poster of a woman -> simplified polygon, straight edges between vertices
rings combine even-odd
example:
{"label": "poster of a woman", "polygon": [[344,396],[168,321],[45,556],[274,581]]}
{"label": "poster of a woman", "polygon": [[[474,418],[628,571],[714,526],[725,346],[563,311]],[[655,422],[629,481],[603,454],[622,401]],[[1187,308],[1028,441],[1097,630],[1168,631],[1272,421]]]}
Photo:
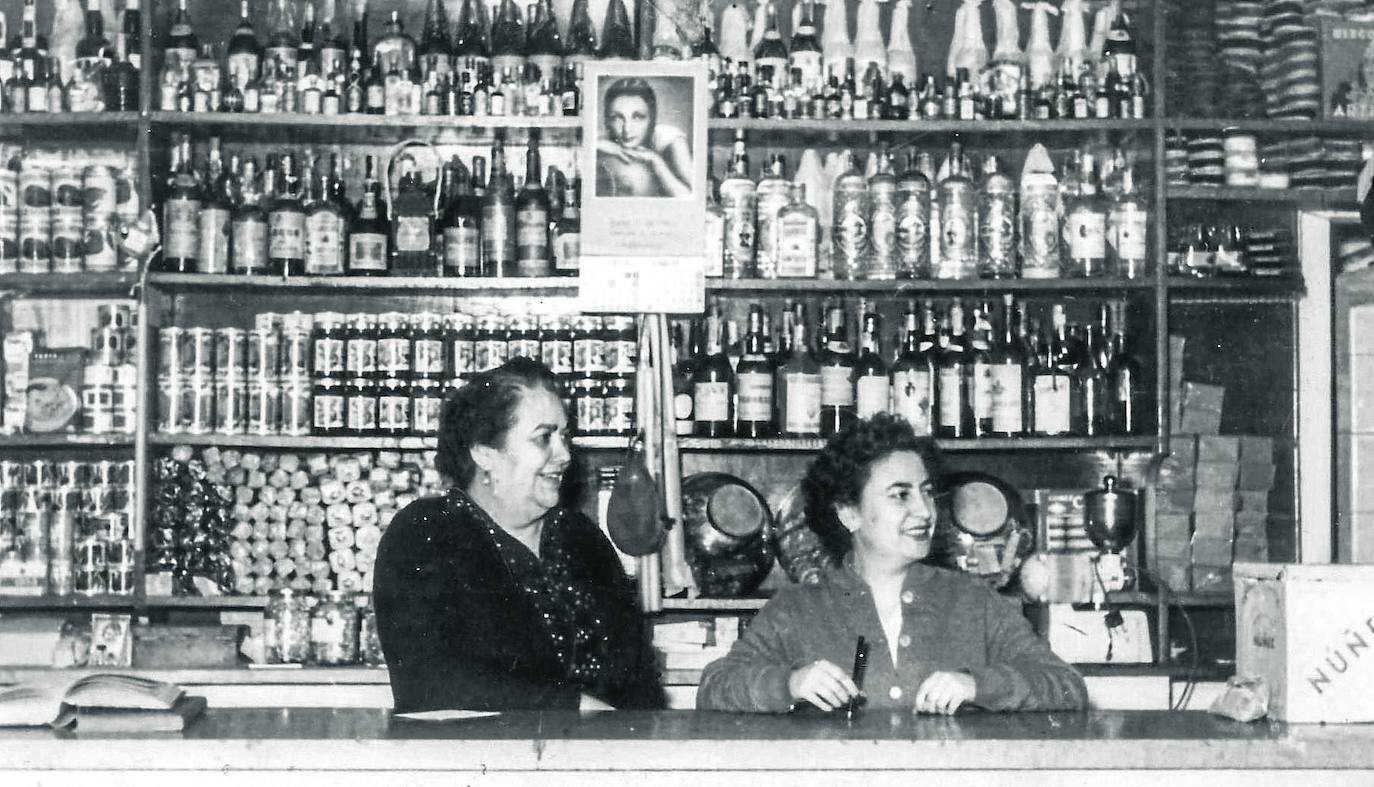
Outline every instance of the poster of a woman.
{"label": "poster of a woman", "polygon": [[690,80],[683,78],[602,77],[601,96],[603,131],[596,150],[596,194],[600,197],[684,197],[692,194],[692,151],[689,136],[672,119],[685,113],[689,130],[692,109],[689,95],[684,107],[671,105],[675,94],[690,86]]}

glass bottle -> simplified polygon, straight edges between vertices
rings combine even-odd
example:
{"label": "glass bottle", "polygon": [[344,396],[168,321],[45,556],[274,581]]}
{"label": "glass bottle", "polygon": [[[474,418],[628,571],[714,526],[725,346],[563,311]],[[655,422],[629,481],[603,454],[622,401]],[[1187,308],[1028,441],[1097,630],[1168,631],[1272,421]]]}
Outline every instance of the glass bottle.
{"label": "glass bottle", "polygon": [[930,277],[930,242],[931,183],[917,165],[916,152],[910,151],[907,156],[905,170],[897,181],[896,238],[895,258],[896,272],[899,278],[925,279]]}
{"label": "glass bottle", "polygon": [[1026,395],[1024,377],[1026,362],[1023,350],[1023,337],[1018,333],[1014,307],[1014,296],[1006,293],[1003,297],[1003,329],[1002,340],[996,344],[991,357],[992,402],[991,434],[1001,437],[1021,436],[1024,432],[1026,423]]}
{"label": "glass bottle", "polygon": [[372,59],[385,79],[390,74],[395,74],[408,81],[410,71],[415,67],[417,46],[414,38],[406,32],[399,11],[393,10],[384,27],[385,32],[373,45]]}
{"label": "glass bottle", "polygon": [[984,162],[983,179],[979,187],[977,221],[979,241],[979,275],[985,279],[1007,279],[1017,277],[1015,238],[1016,213],[1015,187],[1010,178],[1001,171],[999,159],[991,154]]}
{"label": "glass bottle", "polygon": [[990,435],[993,429],[994,397],[992,370],[993,361],[992,352],[993,332],[990,320],[990,306],[985,304],[974,311],[973,329],[966,350],[966,367],[968,375],[967,389],[969,397],[969,407],[972,417],[972,435],[980,437]]}
{"label": "glass bottle", "polygon": [[201,187],[193,167],[190,137],[185,134],[178,134],[173,152],[172,173],[169,183],[169,191],[163,205],[163,226],[165,234],[162,258],[162,270],[176,272],[197,272],[199,214],[201,206]]}
{"label": "glass bottle", "polygon": [[564,201],[562,211],[555,228],[553,245],[554,257],[554,276],[577,276],[580,270],[580,225],[581,176],[575,169],[574,174],[564,186]]}
{"label": "glass bottle", "polygon": [[795,304],[794,318],[791,325],[791,352],[779,368],[779,410],[782,433],[787,436],[815,436],[821,434],[821,415],[822,381],[820,367],[809,351],[804,305]]}
{"label": "glass bottle", "polygon": [[803,0],[802,9],[799,23],[793,32],[788,50],[788,69],[800,71],[800,82],[804,91],[809,92],[819,90],[823,74],[822,69],[822,48],[816,33],[814,5],[813,0]]}
{"label": "glass bottle", "polygon": [[516,276],[516,230],[515,197],[511,180],[506,172],[504,142],[499,136],[493,143],[491,155],[491,173],[482,202],[483,275],[501,277]]}
{"label": "glass bottle", "polygon": [[832,267],[836,279],[852,279],[858,277],[868,251],[868,231],[869,199],[868,182],[857,166],[853,152],[846,149],[844,153],[846,164],[844,172],[836,178],[833,186],[832,251]]}
{"label": "glass bottle", "polygon": [[491,29],[491,65],[496,74],[510,73],[515,74],[522,73],[525,62],[525,26],[519,8],[513,0],[500,0]]}
{"label": "glass bottle", "polygon": [[892,170],[890,155],[884,146],[877,154],[877,166],[875,174],[869,179],[868,188],[870,209],[868,222],[870,238],[867,264],[863,268],[863,278],[874,280],[896,279],[898,181]]}
{"label": "glass bottle", "polygon": [[1053,332],[1047,337],[1039,337],[1034,343],[1038,357],[1033,379],[1033,431],[1040,436],[1063,436],[1071,431],[1073,377],[1058,361],[1067,340],[1066,327],[1066,318],[1062,304],[1055,304],[1052,309]]}
{"label": "glass bottle", "polygon": [[[315,40],[320,73],[328,80],[338,82],[348,70],[349,48],[343,36],[342,17],[338,14],[336,0],[319,0],[319,9]],[[359,47],[366,46],[364,42],[359,41],[354,44]]]}
{"label": "glass bottle", "polygon": [[447,76],[452,73],[452,58],[453,54],[449,38],[449,22],[445,0],[428,0],[425,10],[423,27],[417,50],[418,61],[422,78],[427,81],[433,76]]}
{"label": "glass bottle", "polygon": [[826,346],[820,357],[820,370],[822,386],[821,397],[821,434],[828,437],[846,428],[855,419],[854,382],[855,362],[847,336],[847,322],[844,307],[836,305],[827,310]]}
{"label": "glass bottle", "polygon": [[970,400],[968,389],[968,371],[966,365],[966,354],[953,332],[957,324],[960,339],[962,335],[963,312],[960,308],[951,307],[948,314],[941,319],[937,331],[937,345],[938,359],[937,374],[938,414],[936,435],[941,438],[964,438],[972,435]]}
{"label": "glass bottle", "polygon": [[778,247],[777,224],[778,214],[789,203],[785,158],[780,154],[773,154],[755,189],[756,201],[756,235],[755,271],[758,278],[774,278],[778,277],[777,262]]}
{"label": "glass bottle", "polygon": [[1064,240],[1068,275],[1076,277],[1100,277],[1106,274],[1106,205],[1099,195],[1094,176],[1094,156],[1091,150],[1075,151],[1077,189],[1065,199]]}
{"label": "glass bottle", "polygon": [[526,165],[524,185],[517,196],[514,204],[516,235],[516,268],[518,275],[526,277],[547,276],[551,274],[550,223],[551,208],[549,195],[543,187],[540,179],[542,170],[540,156],[538,130],[531,130],[526,153]]}
{"label": "glass bottle", "polygon": [[[177,74],[177,80],[183,82],[189,79],[189,70],[191,62],[195,59],[199,51],[199,42],[192,25],[188,7],[188,0],[178,0],[177,7],[172,19],[163,52],[164,70]],[[29,5],[26,1],[26,14]]]}
{"label": "glass bottle", "polygon": [[262,190],[257,161],[251,157],[243,162],[238,178],[239,188],[239,200],[231,217],[231,246],[230,269],[234,274],[259,275],[268,273],[268,233],[267,216],[262,204]]}
{"label": "glass bottle", "polygon": [[142,71],[142,29],[140,0],[125,0],[121,21],[121,28],[126,40],[129,62],[135,70]]}
{"label": "glass bottle", "polygon": [[552,79],[561,73],[564,49],[564,42],[550,0],[538,0],[530,4],[529,27],[527,46],[527,55],[529,63],[538,68],[539,76],[545,79]]}
{"label": "glass bottle", "polygon": [[[909,302],[904,317],[904,327],[901,351],[891,367],[891,409],[893,413],[906,419],[917,435],[930,435],[932,431],[932,413],[935,401],[936,370],[934,354],[921,347],[923,333],[914,302]],[[931,332],[933,332],[933,313],[928,309],[924,320],[932,322]]]}
{"label": "glass bottle", "polygon": [[1130,349],[1126,328],[1125,313],[1125,302],[1113,302],[1110,363],[1107,368],[1110,392],[1109,411],[1110,431],[1115,434],[1128,435],[1141,433],[1144,412],[1145,380],[1140,364]]}
{"label": "glass bottle", "polygon": [[204,180],[205,192],[199,216],[198,229],[199,250],[197,255],[198,271],[205,273],[223,274],[228,271],[231,236],[231,216],[233,208],[233,184],[232,173],[238,166],[226,167],[222,155],[219,137],[213,137],[210,141],[210,148]]}
{"label": "glass bottle", "polygon": [[365,173],[363,191],[358,207],[351,220],[348,232],[348,276],[387,276],[389,265],[389,233],[387,224],[382,215],[381,186],[377,175],[375,157],[368,155],[365,160]]}
{"label": "glass bottle", "polygon": [[634,59],[636,55],[636,48],[633,30],[623,0],[609,0],[600,38],[600,57],[604,59]]}
{"label": "glass bottle", "polygon": [[442,274],[442,259],[435,253],[433,201],[413,159],[403,156],[400,177],[390,219],[391,264],[390,268],[392,276],[437,276]]}
{"label": "glass bottle", "polygon": [[939,263],[934,273],[936,279],[960,279],[977,278],[977,234],[976,195],[973,183],[965,172],[962,145],[955,141],[951,146],[948,161],[948,176],[939,182],[938,191],[941,237]]}
{"label": "glass bottle", "polygon": [[461,277],[475,277],[481,275],[481,247],[480,206],[473,190],[471,176],[454,157],[451,178],[451,192],[446,211],[442,221],[444,272],[446,276]]}
{"label": "glass bottle", "polygon": [[757,74],[764,74],[766,68],[776,81],[772,87],[781,87],[783,78],[788,69],[788,51],[779,29],[776,4],[771,0],[766,3],[765,28],[757,44],[753,50],[754,67]]}
{"label": "glass bottle", "polygon": [[700,320],[691,320],[685,331],[681,325],[676,326],[673,348],[673,369],[675,433],[680,436],[692,435],[694,431],[693,406],[694,398],[693,380],[697,363],[703,354],[703,328]]}
{"label": "glass bottle", "polygon": [[114,62],[114,50],[105,34],[103,17],[100,6],[100,0],[86,0],[85,25],[85,35],[77,42],[68,102],[72,111],[103,111],[103,85],[105,72]]}
{"label": "glass bottle", "polygon": [[301,43],[297,28],[296,7],[294,0],[269,0],[267,19],[268,42],[264,52],[265,59],[273,62],[277,74],[288,81],[294,80],[299,62],[299,48]]}
{"label": "glass bottle", "polygon": [[294,170],[294,154],[286,153],[281,158],[280,169],[276,174],[277,189],[268,213],[269,247],[269,262],[274,275],[286,277],[303,275],[305,271],[305,214],[298,197],[299,179]]}
{"label": "glass bottle", "polygon": [[326,176],[316,189],[316,170],[314,162],[308,162],[304,173],[305,189],[304,209],[306,214],[305,272],[309,275],[342,275],[345,271],[349,248],[348,224],[339,204],[329,194],[331,182]]}
{"label": "glass bottle", "polygon": [[749,175],[749,162],[743,131],[737,131],[733,146],[729,175],[720,184],[720,199],[725,218],[724,235],[723,275],[727,278],[747,278],[755,275],[755,234],[757,210],[757,195],[756,184]]}
{"label": "glass bottle", "polygon": [[821,233],[818,212],[806,200],[805,184],[794,183],[789,186],[789,202],[779,213],[776,223],[777,247],[777,275],[781,278],[816,278]]}
{"label": "glass bottle", "polygon": [[1097,326],[1089,325],[1083,331],[1084,336],[1074,373],[1075,381],[1075,395],[1072,400],[1071,431],[1075,434],[1090,436],[1101,436],[1108,433],[1110,426],[1110,388],[1108,372],[1103,362],[1103,347],[1104,339]]}
{"label": "glass bottle", "polygon": [[860,353],[855,363],[855,405],[857,418],[866,419],[879,413],[888,412],[890,405],[890,393],[889,370],[881,355],[881,317],[874,313],[863,314]]}
{"label": "glass bottle", "polygon": [[240,0],[240,19],[229,40],[226,61],[226,69],[233,84],[241,91],[258,78],[263,52],[250,17],[250,0]]}
{"label": "glass bottle", "polygon": [[599,48],[598,37],[589,12],[588,0],[574,0],[568,24],[567,49],[567,58],[570,62],[577,63],[596,58]]}
{"label": "glass bottle", "polygon": [[762,306],[752,303],[749,308],[747,329],[743,342],[742,354],[735,370],[737,397],[736,435],[755,438],[771,436],[775,431],[772,419],[774,391],[774,372],[765,353]]}
{"label": "glass bottle", "polygon": [[122,32],[115,35],[115,61],[106,71],[104,77],[104,103],[107,111],[137,111],[140,102],[139,73],[130,61],[127,37]]}
{"label": "glass bottle", "polygon": [[732,401],[735,390],[734,374],[724,348],[723,339],[724,326],[719,303],[715,301],[709,309],[706,321],[706,343],[704,355],[697,359],[693,372],[692,387],[694,433],[699,436],[712,437],[723,437],[732,435],[733,414]]}
{"label": "glass bottle", "polygon": [[1135,183],[1133,164],[1122,155],[1123,162],[1120,168],[1120,187],[1112,204],[1107,220],[1108,263],[1107,274],[1131,279],[1143,278],[1148,273],[1148,259],[1149,210]]}

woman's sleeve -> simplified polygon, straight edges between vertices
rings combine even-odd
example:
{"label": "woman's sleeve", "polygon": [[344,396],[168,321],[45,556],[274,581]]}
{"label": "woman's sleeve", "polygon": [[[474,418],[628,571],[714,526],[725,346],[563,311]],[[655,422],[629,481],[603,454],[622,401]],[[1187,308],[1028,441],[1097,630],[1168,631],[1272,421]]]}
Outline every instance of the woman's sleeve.
{"label": "woman's sleeve", "polygon": [[711,663],[705,668],[697,695],[697,708],[705,710],[784,713],[790,709],[793,701],[787,683],[794,666],[794,648],[789,647],[789,636],[801,626],[805,625],[798,594],[784,590],[767,603],[751,622],[726,656]]}
{"label": "woman's sleeve", "polygon": [[984,590],[985,639],[987,650],[986,666],[971,670],[977,686],[974,704],[989,710],[1079,710],[1088,706],[1085,682],[1076,670],[1061,660],[1050,648],[1047,642],[1033,630],[1029,622],[1015,605],[988,588]]}
{"label": "woman's sleeve", "polygon": [[562,682],[532,680],[512,674],[510,650],[502,648],[492,632],[498,627],[473,625],[473,620],[491,620],[497,613],[492,607],[493,595],[470,592],[468,585],[443,568],[447,563],[441,556],[412,554],[404,545],[384,539],[379,549],[374,590],[379,634],[387,662],[397,712],[433,709],[503,710],[508,709],[577,708],[579,692],[576,687]]}

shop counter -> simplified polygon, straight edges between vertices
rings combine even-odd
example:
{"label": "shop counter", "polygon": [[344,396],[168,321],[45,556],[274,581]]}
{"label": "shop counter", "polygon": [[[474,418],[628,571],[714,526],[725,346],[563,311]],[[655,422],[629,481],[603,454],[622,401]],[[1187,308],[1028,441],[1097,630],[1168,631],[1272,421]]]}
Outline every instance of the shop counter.
{"label": "shop counter", "polygon": [[[594,783],[736,783],[747,775],[751,785],[786,776],[793,783],[847,783],[861,773],[868,779],[935,772],[939,784],[961,783],[976,776],[1032,777],[1024,771],[1049,771],[1059,778],[1107,778],[1114,787],[1162,770],[1170,772],[1161,784],[1214,783],[1215,772],[1249,771],[1249,784],[1374,784],[1374,725],[1304,726],[1264,722],[1246,725],[1199,712],[1105,711],[1074,713],[963,714],[951,718],[868,711],[853,721],[820,713],[779,716],[678,711],[518,712],[443,722],[407,721],[377,709],[213,708],[181,734],[98,736],[45,729],[0,729],[0,784],[63,783],[79,772],[116,770],[168,775],[212,771],[216,782],[265,784],[265,773],[330,774],[331,783],[369,783],[406,773],[457,778],[455,784],[521,784],[540,776],[546,785]],[[729,781],[683,782],[692,773]]]}

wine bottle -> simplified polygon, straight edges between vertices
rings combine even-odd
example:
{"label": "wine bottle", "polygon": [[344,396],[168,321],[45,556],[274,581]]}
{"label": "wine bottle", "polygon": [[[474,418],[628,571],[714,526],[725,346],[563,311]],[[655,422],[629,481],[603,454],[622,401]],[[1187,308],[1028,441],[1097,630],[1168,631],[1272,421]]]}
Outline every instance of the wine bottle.
{"label": "wine bottle", "polygon": [[542,170],[539,148],[539,135],[537,130],[531,130],[526,153],[526,167],[524,184],[515,202],[516,250],[516,267],[518,275],[528,277],[548,276],[552,274],[551,263],[550,221],[551,212],[550,197],[543,187],[540,179]]}
{"label": "wine bottle", "polygon": [[240,198],[231,216],[231,246],[230,269],[233,274],[262,275],[268,273],[268,233],[267,216],[262,204],[262,187],[257,160],[250,158],[243,162],[241,171],[238,176]]}
{"label": "wine bottle", "polygon": [[827,309],[826,332],[826,345],[819,361],[822,385],[821,398],[821,432],[823,436],[832,436],[845,428],[855,419],[854,382],[855,364],[848,338],[845,309],[837,305]]}
{"label": "wine bottle", "polygon": [[724,325],[718,302],[714,302],[708,310],[706,325],[706,345],[704,354],[696,361],[692,381],[694,433],[699,436],[722,437],[731,435],[733,419],[732,402],[735,391],[734,373],[724,349],[723,336]]}
{"label": "wine bottle", "polygon": [[577,276],[580,270],[580,251],[581,247],[580,228],[581,175],[575,168],[573,176],[564,184],[564,199],[561,213],[555,227],[553,244],[554,260],[554,276]]}
{"label": "wine bottle", "polygon": [[[1109,402],[1110,398],[1108,371],[1102,361],[1103,338],[1097,326],[1089,325],[1083,331],[1084,336],[1075,370],[1075,395],[1072,400],[1071,431],[1075,434],[1093,437],[1107,434],[1110,428]],[[1104,319],[1106,306],[1103,305]]]}
{"label": "wine bottle", "polygon": [[122,32],[115,35],[115,61],[105,74],[104,95],[105,108],[109,111],[138,111],[140,93],[138,72],[130,60],[127,37]]}
{"label": "wine bottle", "polygon": [[744,338],[741,357],[735,369],[737,393],[737,416],[735,433],[739,436],[757,438],[771,436],[774,432],[773,420],[774,374],[765,351],[762,306],[752,303],[749,308],[747,330]]}
{"label": "wine bottle", "polygon": [[973,436],[981,437],[990,435],[993,430],[994,400],[992,341],[992,328],[990,320],[990,306],[985,304],[975,310],[973,330],[966,351],[967,388],[972,418],[971,424]]}
{"label": "wine bottle", "polygon": [[125,0],[121,21],[121,27],[126,40],[128,56],[128,61],[135,70],[142,71],[142,29],[140,0]]}
{"label": "wine bottle", "polygon": [[890,406],[890,391],[889,370],[881,355],[881,317],[874,313],[866,313],[862,317],[861,350],[855,364],[855,404],[857,417],[863,419],[870,418],[879,413],[889,412]]}
{"label": "wine bottle", "polygon": [[588,0],[574,0],[568,25],[567,58],[573,64],[596,58],[600,48],[596,31],[589,12]]}
{"label": "wine bottle", "polygon": [[449,38],[449,23],[445,0],[428,0],[419,44],[417,50],[417,54],[422,80],[429,81],[433,76],[446,77],[452,73],[452,51]]}
{"label": "wine bottle", "polygon": [[476,198],[472,183],[472,177],[456,158],[450,162],[454,165],[445,169],[450,172],[451,193],[442,223],[444,275],[454,277],[476,277],[481,275],[481,234],[480,205]]}
{"label": "wine bottle", "polygon": [[1014,314],[1014,296],[1008,294],[1004,296],[1002,340],[996,345],[991,358],[992,398],[992,417],[991,434],[1002,437],[1015,437],[1024,433],[1026,422],[1026,389],[1024,378],[1026,360],[1023,350],[1024,338],[1015,326],[1020,325]]}
{"label": "wine bottle", "polygon": [[382,217],[381,186],[376,169],[376,159],[369,154],[365,160],[365,171],[363,193],[357,210],[350,224],[348,235],[348,274],[352,276],[385,276],[389,269],[389,234],[386,222]]}
{"label": "wine bottle", "polygon": [[241,91],[258,78],[262,57],[262,50],[250,17],[250,0],[241,0],[239,21],[229,40],[226,61],[227,70],[231,82]]}
{"label": "wine bottle", "polygon": [[294,170],[295,155],[290,152],[282,155],[276,177],[277,188],[268,215],[269,263],[273,274],[281,277],[300,276],[305,273],[305,214],[298,197],[299,179]]}
{"label": "wine bottle", "polygon": [[231,215],[233,208],[232,180],[231,173],[238,167],[226,167],[222,154],[219,137],[212,137],[204,179],[205,191],[199,216],[197,230],[199,246],[197,255],[198,271],[204,273],[224,274],[228,271],[230,252]]}
{"label": "wine bottle", "polygon": [[171,173],[169,191],[163,206],[163,226],[165,234],[162,259],[162,270],[176,272],[198,272],[197,257],[199,250],[198,228],[201,204],[200,185],[193,168],[191,145],[188,135],[178,134],[172,152]]}
{"label": "wine bottle", "polygon": [[1072,395],[1073,383],[1071,374],[1059,365],[1058,359],[1066,342],[1066,318],[1062,304],[1055,304],[1052,308],[1053,331],[1049,337],[1040,337],[1037,330],[1031,333],[1038,338],[1030,341],[1037,354],[1037,362],[1033,375],[1033,431],[1041,436],[1060,436],[1068,434],[1071,428]]}
{"label": "wine bottle", "polygon": [[1064,234],[1069,275],[1077,277],[1098,277],[1106,274],[1106,234],[1107,212],[1105,204],[1099,196],[1094,176],[1094,154],[1090,149],[1075,151],[1077,189],[1065,201]]}
{"label": "wine bottle", "polygon": [[509,73],[514,74],[522,73],[525,62],[525,30],[520,11],[514,0],[500,0],[491,30],[491,55],[492,67],[497,74]]}
{"label": "wine bottle", "polygon": [[1125,303],[1119,301],[1112,304],[1113,309],[1110,362],[1107,367],[1109,388],[1110,429],[1114,434],[1129,435],[1141,433],[1142,427],[1144,392],[1143,386],[1145,381],[1139,362],[1131,351],[1128,342],[1125,318]]}
{"label": "wine bottle", "polygon": [[623,0],[609,0],[600,38],[600,57],[604,59],[634,59],[636,55],[636,45],[633,31]]}
{"label": "wine bottle", "polygon": [[303,205],[306,215],[305,273],[309,275],[343,275],[348,261],[349,247],[348,223],[339,203],[332,198],[329,192],[333,181],[327,176],[322,177],[316,189],[316,167],[314,162],[308,162],[304,174],[306,198]]}
{"label": "wine bottle", "polygon": [[781,432],[787,436],[815,436],[821,434],[821,416],[822,382],[820,367],[810,353],[807,337],[806,315],[803,304],[797,303],[794,308],[794,318],[791,325],[791,351],[779,370],[780,385],[778,409],[781,415]]}
{"label": "wine bottle", "polygon": [[493,143],[491,158],[491,173],[482,203],[483,274],[487,276],[506,277],[517,275],[516,266],[516,232],[515,199],[505,165],[504,141],[499,136]]}
{"label": "wine bottle", "polygon": [[[936,369],[934,354],[922,347],[921,341],[923,334],[914,302],[909,302],[904,317],[904,327],[901,351],[891,368],[891,409],[893,413],[906,419],[917,435],[926,436],[932,434],[932,418],[935,401]],[[933,334],[933,314],[927,310],[925,320],[931,321]]]}
{"label": "wine bottle", "polygon": [[299,62],[299,52],[300,40],[296,26],[295,3],[291,0],[270,0],[267,19],[268,42],[263,56],[273,62],[277,73],[287,80],[294,79]]}
{"label": "wine bottle", "polygon": [[527,51],[529,63],[538,68],[539,79],[555,80],[562,73],[563,57],[565,46],[550,0],[540,0],[532,5],[534,12],[530,20]]}
{"label": "wine bottle", "polygon": [[936,435],[942,438],[963,438],[971,436],[972,430],[966,354],[962,346],[963,313],[956,303],[945,317],[941,318],[937,331],[938,366],[937,371],[938,413]]}
{"label": "wine bottle", "polygon": [[408,157],[402,157],[401,173],[390,219],[391,262],[390,269],[392,276],[442,276],[442,257],[435,251],[433,203],[414,160]]}
{"label": "wine bottle", "polygon": [[[177,7],[172,19],[163,53],[165,71],[175,73],[180,81],[188,81],[190,65],[199,52],[199,42],[192,25],[188,7],[188,0],[178,0]],[[25,0],[25,23],[27,24],[29,10],[32,6],[32,0]],[[20,56],[21,63],[24,58],[22,49]]]}
{"label": "wine bottle", "polygon": [[781,89],[785,84],[785,77],[788,72],[789,56],[787,48],[779,30],[776,5],[772,0],[767,0],[765,16],[766,20],[763,34],[753,52],[755,73],[760,75],[760,82],[765,81],[763,75],[768,75],[767,85],[775,89]]}

